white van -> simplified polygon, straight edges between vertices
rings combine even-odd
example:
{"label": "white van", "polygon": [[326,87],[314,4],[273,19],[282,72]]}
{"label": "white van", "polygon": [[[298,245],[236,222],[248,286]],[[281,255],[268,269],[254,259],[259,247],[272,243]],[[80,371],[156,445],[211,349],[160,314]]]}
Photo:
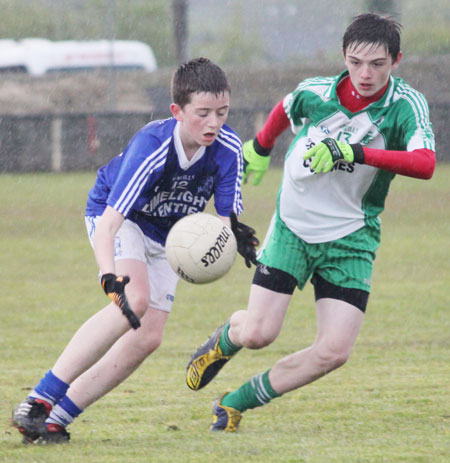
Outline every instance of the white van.
{"label": "white van", "polygon": [[143,42],[122,40],[110,41],[106,40],[92,41],[64,41],[54,42],[44,39],[30,38],[18,41],[10,40],[0,40],[0,71],[9,71],[26,72],[35,76],[43,75],[54,72],[113,68],[114,69],[128,69],[143,70],[150,73],[157,69],[156,59],[151,48]]}
{"label": "white van", "polygon": [[13,40],[3,39],[0,42],[0,71],[27,72],[27,60],[25,56],[25,52],[23,47],[17,42]]}

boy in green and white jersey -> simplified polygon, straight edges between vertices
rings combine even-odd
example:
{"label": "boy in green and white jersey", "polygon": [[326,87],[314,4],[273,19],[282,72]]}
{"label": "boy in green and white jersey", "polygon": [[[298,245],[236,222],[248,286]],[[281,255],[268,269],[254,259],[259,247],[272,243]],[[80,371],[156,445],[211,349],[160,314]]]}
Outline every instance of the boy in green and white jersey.
{"label": "boy in green and white jersey", "polygon": [[237,389],[219,397],[214,406],[212,430],[235,431],[245,410],[267,404],[272,399],[318,379],[346,362],[360,330],[369,297],[373,262],[380,240],[380,222],[378,216],[383,210],[390,183],[396,174],[425,179],[431,178],[435,165],[434,139],[426,99],[401,79],[392,76],[402,57],[400,49],[400,25],[394,20],[373,14],[364,14],[355,18],[344,34],[342,47],[346,71],[335,77],[307,79],[276,105],[256,138],[243,145],[245,175],[253,174],[253,184],[258,184],[270,164],[269,155],[277,137],[290,126],[296,135],[288,150],[275,213],[259,255],[247,310],[238,311],[195,352],[187,368],[187,385],[195,391],[209,383],[229,359],[243,347],[257,349],[269,345],[278,336],[295,287],[302,289],[309,279],[314,286],[318,327],[316,339],[310,347],[282,358],[270,369],[253,377]]}
{"label": "boy in green and white jersey", "polygon": [[[376,227],[378,214],[382,211],[390,182],[395,174],[367,164],[357,165],[352,162],[340,162],[330,166],[333,175],[317,175],[317,169],[311,169],[312,152],[304,160],[304,155],[310,148],[327,137],[346,144],[360,144],[365,147],[386,150],[392,149],[412,151],[423,148],[434,151],[434,141],[425,98],[399,78],[389,77],[385,91],[381,98],[353,113],[341,104],[338,95],[338,86],[350,81],[347,70],[337,77],[309,79],[298,86],[296,90],[285,98],[283,102],[285,112],[294,130],[298,133],[288,151],[281,191],[279,208],[281,218],[292,231],[309,243],[329,242],[347,235],[369,223]],[[302,125],[305,115],[309,119]]]}

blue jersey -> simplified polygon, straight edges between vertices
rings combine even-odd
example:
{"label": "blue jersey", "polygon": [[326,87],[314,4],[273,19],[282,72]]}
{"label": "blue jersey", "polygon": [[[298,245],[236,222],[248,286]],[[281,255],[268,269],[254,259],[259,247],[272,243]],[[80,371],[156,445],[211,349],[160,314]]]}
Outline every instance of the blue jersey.
{"label": "blue jersey", "polygon": [[86,216],[100,216],[108,205],[113,208],[138,225],[148,237],[164,245],[169,230],[179,219],[187,215],[203,211],[210,198],[214,195],[214,203],[217,213],[222,216],[228,216],[232,210],[239,215],[242,211],[241,183],[243,162],[242,157],[242,142],[234,131],[226,125],[222,127],[215,141],[208,147],[201,147],[191,161],[186,160],[178,133],[177,121],[173,118],[155,121],[148,124],[135,134],[122,154],[114,158],[106,165],[99,169],[95,185],[89,192],[86,211]]}

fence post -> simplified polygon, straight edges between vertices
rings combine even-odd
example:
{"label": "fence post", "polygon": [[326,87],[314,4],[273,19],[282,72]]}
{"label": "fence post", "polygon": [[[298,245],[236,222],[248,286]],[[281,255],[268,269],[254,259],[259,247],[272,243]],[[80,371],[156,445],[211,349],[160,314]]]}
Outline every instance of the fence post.
{"label": "fence post", "polygon": [[254,119],[254,133],[258,133],[261,129],[262,128],[267,117],[267,113],[260,111],[259,111],[255,114]]}
{"label": "fence post", "polygon": [[61,172],[62,166],[62,146],[61,142],[62,128],[62,119],[59,117],[53,117],[51,125],[51,166],[52,172]]}

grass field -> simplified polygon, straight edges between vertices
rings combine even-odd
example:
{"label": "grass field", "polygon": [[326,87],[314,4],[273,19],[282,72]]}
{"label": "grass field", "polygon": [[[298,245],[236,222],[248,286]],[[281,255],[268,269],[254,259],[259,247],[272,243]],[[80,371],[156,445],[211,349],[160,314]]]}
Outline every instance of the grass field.
{"label": "grass field", "polygon": [[[310,385],[245,414],[238,434],[209,434],[211,402],[219,393],[237,386],[288,353],[308,346],[315,334],[315,317],[311,285],[294,297],[282,334],[272,346],[257,352],[242,351],[207,388],[198,392],[189,391],[184,382],[185,365],[194,349],[236,309],[245,307],[252,275],[240,258],[224,279],[206,286],[193,286],[181,281],[162,347],[125,383],[83,413],[71,427],[72,441],[65,447],[22,446],[19,435],[9,424],[11,411],[51,366],[78,326],[107,301],[97,282],[97,268],[85,233],[83,215],[86,195],[94,180],[94,173],[72,174],[0,175],[0,260],[1,310],[0,353],[1,357],[0,462],[16,463],[47,462],[116,463],[120,462],[197,463],[209,462],[404,463],[447,463],[450,459],[450,197],[450,165],[439,165],[433,179],[427,182],[397,177],[392,186],[383,218],[382,244],[376,260],[373,289],[365,322],[353,354],[345,367]],[[273,168],[259,187],[244,186],[246,210],[242,220],[255,226],[261,239],[271,216],[281,172]]]}

